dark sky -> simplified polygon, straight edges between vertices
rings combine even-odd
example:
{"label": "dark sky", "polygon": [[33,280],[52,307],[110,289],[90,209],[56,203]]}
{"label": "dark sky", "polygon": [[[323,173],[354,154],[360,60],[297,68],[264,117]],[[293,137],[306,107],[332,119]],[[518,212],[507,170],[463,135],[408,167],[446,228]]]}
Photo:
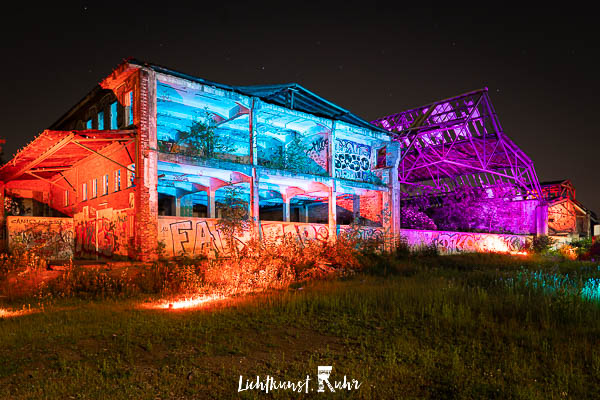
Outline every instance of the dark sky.
{"label": "dark sky", "polygon": [[600,212],[600,163],[597,159],[600,132],[595,124],[599,109],[598,24],[591,10],[543,7],[543,15],[539,9],[511,8],[498,1],[496,11],[478,8],[389,8],[384,2],[370,1],[334,3],[326,2],[284,2],[264,3],[255,1],[239,4],[230,1],[223,5],[197,3],[197,8],[175,8],[165,1],[160,9],[141,2],[76,3],[68,7],[27,5],[20,9],[2,10],[2,81],[0,137],[6,138],[5,160],[58,118],[87,93],[125,57],[135,57],[218,82],[230,84],[252,84],[296,82],[368,120],[486,86],[506,133],[534,160],[540,181],[570,178],[577,188],[577,198],[587,207]]}

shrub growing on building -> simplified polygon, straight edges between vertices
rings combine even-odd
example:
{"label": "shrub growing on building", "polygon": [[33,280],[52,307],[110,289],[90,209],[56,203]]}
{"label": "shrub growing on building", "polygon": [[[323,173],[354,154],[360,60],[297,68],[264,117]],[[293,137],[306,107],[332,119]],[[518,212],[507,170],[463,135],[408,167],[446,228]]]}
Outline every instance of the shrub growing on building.
{"label": "shrub growing on building", "polygon": [[171,152],[175,152],[195,157],[208,158],[214,158],[219,154],[227,154],[232,153],[235,149],[233,142],[228,135],[219,135],[216,131],[216,126],[208,116],[206,119],[201,119],[193,122],[188,131],[177,130],[177,142],[171,148]]}
{"label": "shrub growing on building", "polygon": [[533,237],[531,244],[531,249],[534,253],[541,254],[548,252],[555,243],[554,239],[546,235],[539,235]]}
{"label": "shrub growing on building", "polygon": [[221,217],[216,224],[218,229],[225,237],[227,245],[234,258],[239,258],[239,252],[237,244],[237,237],[243,236],[241,235],[250,228],[250,221],[248,213],[248,203],[243,197],[241,188],[234,185],[229,185],[224,188],[225,194],[224,198],[222,202]]}
{"label": "shrub growing on building", "polygon": [[437,227],[433,220],[422,211],[419,210],[415,207],[402,207],[400,212],[401,216],[401,221],[402,227],[410,229],[417,229],[436,230]]}

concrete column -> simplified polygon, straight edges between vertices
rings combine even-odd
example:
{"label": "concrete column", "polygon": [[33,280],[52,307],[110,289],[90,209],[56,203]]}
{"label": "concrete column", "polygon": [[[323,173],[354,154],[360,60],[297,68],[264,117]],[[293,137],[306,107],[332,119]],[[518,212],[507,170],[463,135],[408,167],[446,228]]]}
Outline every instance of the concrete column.
{"label": "concrete column", "polygon": [[211,218],[216,218],[216,205],[215,201],[216,197],[216,190],[211,187],[207,192],[208,217]]}
{"label": "concrete column", "polygon": [[304,217],[305,223],[309,223],[309,204],[305,204],[304,207]]}
{"label": "concrete column", "polygon": [[397,143],[388,144],[388,150],[394,159],[393,166],[390,170],[389,183],[389,202],[384,204],[384,210],[388,213],[391,220],[391,224],[390,237],[393,239],[398,239],[401,235],[401,208],[400,199],[401,189],[398,177],[398,172],[400,157],[400,149]]}
{"label": "concrete column", "polygon": [[588,238],[591,237],[592,237],[591,226],[591,216],[589,212],[586,212],[584,222],[584,229]]}
{"label": "concrete column", "polygon": [[353,194],[353,219],[355,224],[358,223],[360,215],[360,195]]}
{"label": "concrete column", "polygon": [[260,238],[260,231],[259,208],[259,183],[256,169],[254,166],[252,169],[252,176],[250,184],[250,208],[249,213],[251,221],[252,227],[253,236],[256,240]]}
{"label": "concrete column", "polygon": [[260,106],[260,100],[257,98],[252,98],[249,113],[249,131],[250,161],[251,165],[258,166],[257,145],[257,141],[255,129],[256,125],[256,111]]}
{"label": "concrete column", "polygon": [[157,260],[158,227],[157,156],[156,150],[157,146],[156,119],[156,73],[148,68],[141,68],[138,73],[139,83],[137,92],[134,97],[134,122],[138,129],[136,133],[135,190],[134,242],[135,250],[129,255],[143,261]]}
{"label": "concrete column", "polygon": [[173,215],[178,216],[180,216],[179,205],[180,201],[176,194],[175,196],[172,197],[171,206],[171,210]]}
{"label": "concrete column", "polygon": [[[391,239],[393,236],[393,221],[391,217],[390,209],[389,205],[390,203],[391,191],[387,191],[381,193],[382,206],[381,211],[382,224],[386,238],[390,237]],[[392,244],[390,240],[386,240],[385,246],[386,250],[391,250],[391,244]]]}
{"label": "concrete column", "polygon": [[329,198],[328,205],[329,203],[329,238],[331,242],[335,242],[337,237],[337,211],[336,198],[337,194],[336,187],[336,183],[333,179],[332,184],[330,189]]}
{"label": "concrete column", "polygon": [[548,204],[543,203],[536,206],[536,233],[538,236],[543,235],[548,235]]}
{"label": "concrete column", "polygon": [[331,242],[335,242],[337,237],[337,211],[336,198],[337,194],[335,176],[335,155],[336,125],[336,121],[333,119],[331,130],[328,136],[328,157],[329,175],[331,178],[331,184],[328,203],[329,205],[329,238]]}
{"label": "concrete column", "polygon": [[284,195],[282,198],[283,202],[283,216],[284,222],[289,222],[291,221],[291,217],[290,212],[291,212],[290,208],[290,204],[291,200],[289,197]]}
{"label": "concrete column", "polygon": [[328,135],[328,172],[330,177],[335,178],[335,139],[336,135],[335,134],[336,121],[334,120],[332,124],[331,130]]}

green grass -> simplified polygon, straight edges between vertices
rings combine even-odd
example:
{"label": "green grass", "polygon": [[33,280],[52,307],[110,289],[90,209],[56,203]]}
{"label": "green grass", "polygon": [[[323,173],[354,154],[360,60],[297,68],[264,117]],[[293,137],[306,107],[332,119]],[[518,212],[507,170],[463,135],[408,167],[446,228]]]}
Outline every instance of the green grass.
{"label": "green grass", "polygon": [[[438,257],[424,255],[407,259],[373,256],[364,259],[367,271],[350,279],[315,282],[301,288],[251,296],[193,311],[156,311],[139,309],[140,300],[100,301],[60,300],[42,312],[0,320],[0,398],[238,398],[238,379],[270,375],[279,379],[297,381],[310,374],[315,392],[317,365],[333,365],[332,377],[338,381],[345,375],[363,382],[359,390],[332,395],[338,398],[575,398],[600,398],[600,304],[560,292],[552,293],[526,285],[509,284],[522,271],[542,271],[547,274],[593,276],[597,265],[558,260],[487,255],[465,255]],[[295,393],[280,391],[273,393],[275,398],[302,397]],[[243,398],[265,397],[258,390],[239,393]],[[316,398],[331,398],[318,393],[311,393]]]}

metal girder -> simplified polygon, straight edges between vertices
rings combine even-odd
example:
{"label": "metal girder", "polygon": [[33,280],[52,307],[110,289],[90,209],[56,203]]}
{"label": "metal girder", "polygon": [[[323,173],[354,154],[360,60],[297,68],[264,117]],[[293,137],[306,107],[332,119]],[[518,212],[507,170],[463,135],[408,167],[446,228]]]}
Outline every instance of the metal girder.
{"label": "metal girder", "polygon": [[[63,186],[57,183],[42,177],[41,177],[33,172],[31,171],[24,172],[34,177],[50,184],[58,187],[65,190],[69,190],[70,189],[65,186]],[[72,189],[74,190],[76,189],[72,187],[68,181],[67,182]]]}
{"label": "metal girder", "polygon": [[[400,143],[401,153],[399,172],[399,183],[411,186],[428,181],[433,184],[415,185],[429,187],[439,192],[451,190],[447,182],[464,181],[458,177],[485,174],[494,176],[514,186],[516,195],[525,198],[541,198],[541,188],[531,159],[504,134],[485,88],[379,119],[371,122],[392,132],[394,139]],[[473,181],[481,186],[491,185],[489,178],[473,177]]]}
{"label": "metal girder", "polygon": [[130,169],[129,167],[122,164],[99,152],[92,149],[88,147],[76,140],[75,140],[71,142],[94,154],[104,158],[120,166],[133,173],[135,173],[135,170]]}
{"label": "metal girder", "polygon": [[45,152],[22,168],[14,173],[10,176],[5,178],[6,182],[20,176],[25,172],[29,171],[60,150],[69,143],[71,142],[75,135],[71,133],[59,141],[53,146],[47,150]]}

